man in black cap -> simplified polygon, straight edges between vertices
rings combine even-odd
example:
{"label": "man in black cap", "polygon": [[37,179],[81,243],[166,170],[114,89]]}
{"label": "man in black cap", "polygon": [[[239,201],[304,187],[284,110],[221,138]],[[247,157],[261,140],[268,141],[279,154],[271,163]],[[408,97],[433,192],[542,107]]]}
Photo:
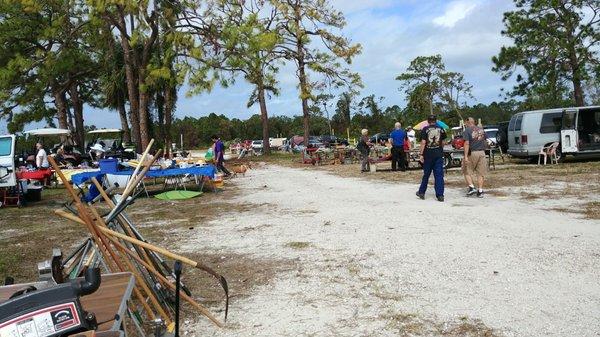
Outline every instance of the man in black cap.
{"label": "man in black cap", "polygon": [[428,125],[421,130],[421,141],[419,161],[422,163],[424,171],[420,187],[416,194],[419,198],[424,199],[430,175],[433,171],[434,176],[436,197],[438,201],[444,202],[444,183],[443,160],[443,148],[446,137],[446,133],[437,123],[437,119],[435,115],[428,116]]}

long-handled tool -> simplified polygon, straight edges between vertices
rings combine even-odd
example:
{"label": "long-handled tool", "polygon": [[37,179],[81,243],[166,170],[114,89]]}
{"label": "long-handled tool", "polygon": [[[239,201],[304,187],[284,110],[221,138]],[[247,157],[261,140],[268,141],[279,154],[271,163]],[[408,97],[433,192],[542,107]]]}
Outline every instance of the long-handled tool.
{"label": "long-handled tool", "polygon": [[[155,246],[151,244],[137,240],[120,233],[111,230],[107,228],[99,228],[99,230],[107,234],[107,238],[121,251],[130,256],[149,271],[154,273],[161,281],[165,285],[172,289],[176,288],[173,284],[163,276],[152,268],[134,253],[122,245],[117,239],[131,242],[152,250],[172,259],[180,261],[195,268],[202,270],[210,274],[219,280],[226,296],[225,319],[227,318],[228,313],[229,297],[227,281],[224,277],[218,274],[213,270],[203,264],[171,252],[163,248]],[[222,323],[217,320],[208,310],[184,293],[181,295],[184,299],[217,325],[221,327]],[[74,215],[62,210],[56,210],[55,213],[67,219],[77,222],[82,223],[83,220]]]}
{"label": "long-handled tool", "polygon": [[[174,278],[175,276],[169,265],[159,255],[152,251],[144,248],[140,249],[140,247],[134,245],[133,247],[140,256],[164,276],[170,275]],[[131,220],[128,217],[124,210],[116,214],[116,219],[125,233],[131,237],[133,237],[141,241],[147,242],[135,227]],[[102,196],[109,207],[115,207],[116,205],[114,201],[108,196],[108,189],[106,192],[94,176],[91,180],[99,191],[101,197]],[[192,296],[191,291],[183,284],[181,284],[182,289],[187,295]]]}
{"label": "long-handled tool", "polygon": [[175,294],[175,337],[179,337],[179,323],[180,303],[179,298],[180,300],[180,285],[182,269],[182,265],[180,261],[175,261],[173,269],[176,277],[175,279],[176,283]]}
{"label": "long-handled tool", "polygon": [[[66,178],[53,158],[49,157],[48,160],[63,183],[71,197],[75,205],[78,215],[90,233],[97,246],[106,258],[106,263],[111,271],[126,271],[120,259],[110,248],[109,244],[104,236],[96,229],[100,227],[95,226],[89,209],[87,209],[79,199],[77,194]],[[156,316],[144,298],[142,293],[136,285],[133,290],[136,297],[141,304],[148,316],[152,321]]]}

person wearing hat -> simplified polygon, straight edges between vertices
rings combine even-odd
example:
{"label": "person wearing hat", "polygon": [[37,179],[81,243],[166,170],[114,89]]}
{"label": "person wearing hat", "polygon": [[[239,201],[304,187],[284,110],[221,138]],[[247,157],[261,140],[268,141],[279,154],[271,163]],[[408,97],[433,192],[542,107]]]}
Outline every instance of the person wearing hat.
{"label": "person wearing hat", "polygon": [[103,158],[105,153],[105,151],[101,144],[97,143],[90,147],[90,155],[93,159],[93,160],[97,161]]}
{"label": "person wearing hat", "polygon": [[419,160],[423,166],[423,177],[419,189],[416,194],[421,199],[425,199],[425,194],[431,173],[433,172],[434,176],[435,184],[434,184],[437,201],[444,202],[444,180],[443,157],[443,148],[446,137],[446,133],[441,127],[437,125],[437,119],[435,115],[428,116],[428,125],[421,130],[421,143]]}

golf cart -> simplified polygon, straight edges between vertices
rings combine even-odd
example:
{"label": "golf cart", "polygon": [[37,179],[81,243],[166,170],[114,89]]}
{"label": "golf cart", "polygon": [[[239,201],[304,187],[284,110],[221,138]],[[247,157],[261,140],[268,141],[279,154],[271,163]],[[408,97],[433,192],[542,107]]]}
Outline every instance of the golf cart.
{"label": "golf cart", "polygon": [[86,149],[88,152],[93,148],[102,148],[106,158],[107,157],[111,157],[123,159],[135,159],[136,157],[135,146],[128,144],[126,147],[123,143],[123,135],[124,131],[120,129],[99,129],[87,132],[93,139],[86,145]]}
{"label": "golf cart", "polygon": [[[71,131],[67,129],[53,128],[43,128],[41,129],[36,129],[23,132],[27,136],[38,136],[38,142],[45,143],[42,139],[45,138],[52,138],[63,137],[67,139],[64,142],[60,141],[54,145],[46,144],[49,150],[49,154],[57,154],[62,147],[63,151],[59,161],[70,167],[78,167],[83,161],[89,159],[86,155],[82,153],[74,147],[75,142],[73,140],[71,136]],[[35,164],[34,154],[27,157],[27,162]]]}

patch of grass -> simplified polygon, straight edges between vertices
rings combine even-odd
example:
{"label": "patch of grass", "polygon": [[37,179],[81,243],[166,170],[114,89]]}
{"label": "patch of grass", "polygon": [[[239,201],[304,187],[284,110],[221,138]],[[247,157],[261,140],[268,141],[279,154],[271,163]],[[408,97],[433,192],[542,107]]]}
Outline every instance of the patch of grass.
{"label": "patch of grass", "polygon": [[388,312],[380,317],[386,320],[386,329],[394,331],[400,336],[441,336],[462,337],[466,336],[471,337],[498,337],[502,335],[485,325],[482,321],[473,319],[463,316],[455,320],[443,322],[433,319],[422,318],[415,314],[409,313],[404,313]]}
{"label": "patch of grass", "polygon": [[584,213],[586,218],[588,219],[599,220],[600,218],[600,202],[598,201],[592,201],[594,202],[589,202],[585,204]]}
{"label": "patch of grass", "polygon": [[527,200],[536,200],[541,198],[541,195],[536,193],[522,192],[520,194],[522,199]]}
{"label": "patch of grass", "polygon": [[15,277],[15,283],[28,282],[37,280],[37,263],[50,258],[53,248],[60,248],[65,255],[70,252],[74,244],[82,242],[87,236],[87,231],[80,225],[63,219],[53,213],[54,209],[59,208],[66,200],[66,190],[61,188],[53,188],[42,190],[42,201],[28,204],[22,208],[6,207],[0,209],[0,278],[4,279],[7,276]]}
{"label": "patch of grass", "polygon": [[290,248],[297,249],[303,249],[307,248],[311,245],[309,242],[305,242],[293,241],[294,242],[289,242],[285,244],[285,246]]}

